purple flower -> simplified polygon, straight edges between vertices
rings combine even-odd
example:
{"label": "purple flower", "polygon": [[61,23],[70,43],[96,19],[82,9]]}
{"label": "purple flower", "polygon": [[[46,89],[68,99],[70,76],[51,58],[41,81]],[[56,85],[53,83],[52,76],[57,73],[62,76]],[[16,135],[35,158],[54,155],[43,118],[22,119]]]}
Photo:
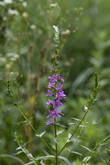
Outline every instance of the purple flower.
{"label": "purple flower", "polygon": [[49,99],[46,103],[47,105],[51,105],[50,104],[52,105],[55,104],[55,101]]}
{"label": "purple flower", "polygon": [[61,117],[61,113],[62,114],[60,110],[52,110],[54,111],[48,110],[49,112],[49,117],[52,118]]}
{"label": "purple flower", "polygon": [[52,91],[48,90],[48,94],[47,92],[46,96],[52,96],[53,95]]}
{"label": "purple flower", "polygon": [[55,83],[57,81],[57,77],[54,75],[52,76],[47,77],[50,79],[52,83]]}
{"label": "purple flower", "polygon": [[55,87],[55,83],[54,82],[50,83],[49,81],[48,88],[54,88]]}
{"label": "purple flower", "polygon": [[56,93],[55,98],[55,99],[62,100],[62,98],[66,96],[64,93],[65,92],[61,90],[61,91],[58,92],[60,93]]}
{"label": "purple flower", "polygon": [[[58,118],[62,116],[63,115],[59,109],[58,111],[58,107],[62,105],[62,101],[64,97],[65,99],[66,94],[65,96],[63,89],[62,91],[63,85],[64,79],[62,78],[60,74],[53,74],[53,75],[48,77],[49,79],[48,90],[48,94],[47,92],[46,96],[50,96],[52,97],[52,101],[50,98],[46,103],[49,107],[48,113],[49,112],[48,118],[50,118],[52,120],[58,117]],[[54,121],[52,121],[48,120],[46,124],[49,125],[55,124],[54,123]]]}
{"label": "purple flower", "polygon": [[61,77],[60,76],[60,80],[64,83],[64,79]]}
{"label": "purple flower", "polygon": [[56,104],[57,106],[61,106],[62,104],[63,103],[59,100],[56,100]]}
{"label": "purple flower", "polygon": [[67,96],[65,95],[63,90],[62,90],[60,91],[59,92],[59,96],[63,98],[63,97]]}
{"label": "purple flower", "polygon": [[58,74],[56,75],[58,80],[61,80],[64,84],[64,79],[59,75],[61,74]]}
{"label": "purple flower", "polygon": [[46,123],[46,125],[52,125],[53,123],[53,122],[48,120]]}
{"label": "purple flower", "polygon": [[54,89],[58,90],[61,90],[63,88],[63,84],[60,83],[59,86],[58,86]]}

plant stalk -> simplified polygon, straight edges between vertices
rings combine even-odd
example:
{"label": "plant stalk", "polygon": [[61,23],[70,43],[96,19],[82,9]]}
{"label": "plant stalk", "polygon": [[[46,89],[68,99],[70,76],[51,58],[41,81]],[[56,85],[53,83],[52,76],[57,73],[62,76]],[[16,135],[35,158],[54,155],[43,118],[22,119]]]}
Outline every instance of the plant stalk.
{"label": "plant stalk", "polygon": [[[55,131],[54,136],[55,136],[55,140],[57,140],[57,132],[56,119],[54,119],[54,133]],[[58,160],[57,149],[57,142],[55,142],[55,155],[56,161],[56,165],[58,164]]]}

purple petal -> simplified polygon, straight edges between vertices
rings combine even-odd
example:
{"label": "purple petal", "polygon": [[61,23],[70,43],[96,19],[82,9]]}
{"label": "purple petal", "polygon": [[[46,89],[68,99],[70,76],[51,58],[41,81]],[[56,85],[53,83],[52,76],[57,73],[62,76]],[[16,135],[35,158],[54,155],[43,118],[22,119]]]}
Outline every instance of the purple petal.
{"label": "purple petal", "polygon": [[52,91],[48,90],[48,94],[47,92],[46,96],[52,96],[53,95]]}
{"label": "purple petal", "polygon": [[54,102],[51,100],[49,100],[45,103],[48,105],[52,104]]}
{"label": "purple petal", "polygon": [[46,125],[52,125],[54,123],[52,121],[48,121],[47,120]]}
{"label": "purple petal", "polygon": [[63,88],[63,84],[60,83],[59,86],[58,86],[54,89],[58,90],[61,90]]}
{"label": "purple petal", "polygon": [[48,88],[51,88],[55,86],[55,83],[54,82],[50,83],[49,81]]}

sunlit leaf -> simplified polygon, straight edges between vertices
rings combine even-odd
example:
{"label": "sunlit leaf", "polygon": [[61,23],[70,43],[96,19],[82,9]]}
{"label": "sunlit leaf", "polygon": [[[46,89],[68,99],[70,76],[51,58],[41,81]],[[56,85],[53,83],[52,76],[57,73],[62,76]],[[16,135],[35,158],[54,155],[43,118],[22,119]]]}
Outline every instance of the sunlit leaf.
{"label": "sunlit leaf", "polygon": [[47,131],[44,131],[40,134],[36,134],[36,136],[41,138],[46,132]]}

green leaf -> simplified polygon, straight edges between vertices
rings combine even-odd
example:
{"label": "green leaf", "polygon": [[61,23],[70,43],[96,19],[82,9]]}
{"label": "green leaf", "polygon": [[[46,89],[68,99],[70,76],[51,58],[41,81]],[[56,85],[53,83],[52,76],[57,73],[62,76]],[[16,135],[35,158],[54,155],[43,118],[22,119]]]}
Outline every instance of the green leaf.
{"label": "green leaf", "polygon": [[41,138],[46,132],[47,131],[44,131],[40,134],[36,134],[37,137]]}
{"label": "green leaf", "polygon": [[24,161],[17,157],[9,154],[0,154],[0,157],[3,158],[10,158],[17,161],[18,162],[23,165],[24,165]]}
{"label": "green leaf", "polygon": [[88,156],[84,158],[83,161],[85,163],[87,163],[91,158],[91,156]]}

